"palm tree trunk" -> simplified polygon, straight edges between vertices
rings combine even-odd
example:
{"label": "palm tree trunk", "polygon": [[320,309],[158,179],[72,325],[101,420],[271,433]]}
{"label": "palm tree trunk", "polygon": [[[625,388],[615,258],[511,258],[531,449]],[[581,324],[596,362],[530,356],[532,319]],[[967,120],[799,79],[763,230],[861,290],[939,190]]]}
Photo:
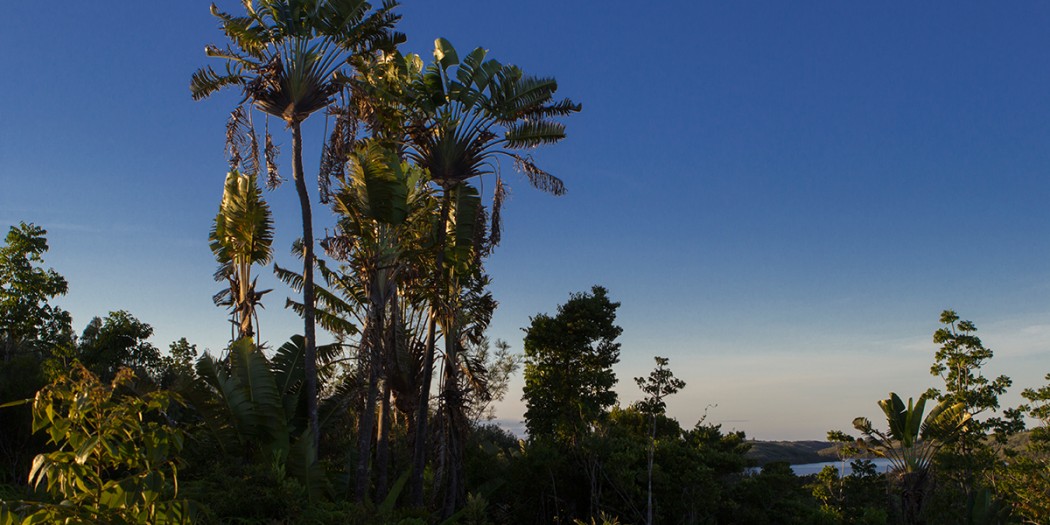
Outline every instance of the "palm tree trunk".
{"label": "palm tree trunk", "polygon": [[318,446],[320,436],[318,419],[317,400],[318,391],[317,376],[314,295],[314,239],[312,229],[312,220],[311,205],[304,178],[302,158],[302,138],[299,120],[294,120],[290,122],[292,134],[293,162],[293,178],[301,206],[303,237],[303,272],[304,340],[304,361],[306,401],[309,424],[315,450]]}
{"label": "palm tree trunk", "polygon": [[[465,429],[462,415],[463,403],[462,395],[459,389],[458,354],[457,347],[458,339],[454,313],[448,312],[444,327],[445,359],[443,370],[443,390],[441,398],[444,408],[442,412],[443,438],[441,451],[443,464],[446,468],[443,490],[445,495],[443,518],[450,518],[463,503],[465,498],[463,479],[464,475],[463,463],[464,443],[463,433]],[[450,293],[459,287],[449,287]]]}
{"label": "palm tree trunk", "polygon": [[15,351],[16,346],[13,334],[9,331],[5,340],[3,356],[5,363],[9,362]]}
{"label": "palm tree trunk", "polygon": [[372,319],[364,338],[368,347],[366,354],[368,373],[368,389],[364,404],[360,412],[359,421],[358,463],[356,471],[356,492],[355,496],[358,502],[364,502],[367,498],[370,485],[370,469],[371,451],[375,427],[375,411],[378,392],[378,363],[383,332],[383,313],[374,301],[370,306]]}
{"label": "palm tree trunk", "polygon": [[413,443],[413,458],[411,480],[411,505],[415,507],[422,507],[424,503],[423,498],[423,476],[426,464],[426,449],[427,427],[429,412],[429,395],[432,377],[434,353],[434,344],[436,336],[436,309],[432,304],[428,318],[428,326],[426,348],[424,352],[424,358],[419,398],[417,405]]}
{"label": "palm tree trunk", "polygon": [[[411,480],[411,501],[413,506],[423,507],[423,477],[426,461],[426,450],[427,422],[436,338],[436,324],[439,311],[437,301],[440,299],[435,299],[430,308],[426,346],[424,357],[422,384],[420,389],[419,404],[417,411],[416,430],[414,438],[413,465]],[[447,236],[447,225],[450,213],[451,198],[448,189],[443,189],[441,216],[437,240],[437,251],[435,265],[435,274],[439,282],[443,280],[445,251]],[[442,290],[440,285],[437,289]]]}
{"label": "palm tree trunk", "polygon": [[389,487],[389,447],[390,411],[390,387],[388,382],[384,381],[381,393],[377,434],[376,457],[376,501],[381,502],[386,498]]}
{"label": "palm tree trunk", "polygon": [[397,279],[389,279],[388,288],[384,296],[390,307],[385,329],[385,352],[382,358],[380,371],[383,379],[380,404],[379,427],[377,432],[376,461],[377,479],[376,483],[377,491],[377,501],[385,501],[389,488],[389,472],[390,454],[389,450],[391,419],[391,389],[389,377],[392,367],[388,364],[393,361],[398,350],[397,334],[401,323],[397,299]]}
{"label": "palm tree trunk", "polygon": [[[464,455],[465,448],[464,439],[465,423],[462,410],[462,400],[458,388],[446,389],[446,393],[443,397],[445,405],[443,412],[443,446],[441,451],[442,457],[441,463],[445,466],[443,492],[445,497],[444,501],[443,518],[449,518],[465,503]],[[454,374],[450,377],[446,374],[445,381],[457,382]],[[447,361],[452,360],[446,356]]]}
{"label": "palm tree trunk", "polygon": [[652,484],[653,468],[655,449],[656,417],[654,412],[652,420],[652,425],[651,432],[648,455],[648,485],[647,508],[647,525],[653,525],[653,497]]}

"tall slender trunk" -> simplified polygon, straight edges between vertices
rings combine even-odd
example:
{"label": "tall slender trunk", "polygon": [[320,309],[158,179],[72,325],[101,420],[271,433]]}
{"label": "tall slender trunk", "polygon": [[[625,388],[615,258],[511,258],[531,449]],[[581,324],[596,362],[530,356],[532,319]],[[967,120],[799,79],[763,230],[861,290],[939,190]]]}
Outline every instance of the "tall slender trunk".
{"label": "tall slender trunk", "polygon": [[435,307],[431,306],[428,318],[427,343],[425,349],[422,376],[413,436],[413,458],[411,480],[411,506],[422,507],[424,503],[423,484],[423,476],[426,464],[426,451],[427,425],[429,413],[429,393],[431,386],[434,352],[434,342],[436,335],[436,314]]}
{"label": "tall slender trunk", "polygon": [[236,294],[231,290],[231,300],[236,301],[235,308],[235,315],[239,315],[239,330],[238,339],[249,338],[253,338],[255,336],[252,325],[253,301],[249,296],[251,273],[251,262],[243,260],[239,256],[234,259],[237,269],[235,276],[237,277],[236,284]]}
{"label": "tall slender trunk", "polygon": [[[424,357],[422,384],[420,389],[419,404],[417,409],[416,430],[414,439],[413,464],[411,479],[411,502],[413,506],[423,507],[423,478],[426,462],[426,450],[427,422],[436,337],[436,324],[439,313],[439,297],[432,301],[429,314],[426,347]],[[450,213],[451,197],[447,188],[443,188],[441,216],[437,240],[437,253],[435,263],[435,274],[437,278],[438,295],[444,292],[440,284],[443,280],[445,251],[447,236],[447,225]]]}
{"label": "tall slender trunk", "polygon": [[364,404],[359,415],[358,458],[356,473],[356,491],[355,496],[358,502],[364,502],[367,498],[370,485],[370,472],[371,448],[374,437],[375,423],[375,411],[378,392],[378,363],[383,333],[383,311],[373,301],[370,306],[372,322],[370,321],[366,338],[368,348],[365,354],[368,368],[368,389]]}
{"label": "tall slender trunk", "polygon": [[390,387],[388,382],[384,380],[381,392],[377,433],[376,456],[376,501],[381,502],[386,498],[389,488],[389,443],[390,415],[391,406],[390,401]]}
{"label": "tall slender trunk", "polygon": [[389,467],[390,457],[389,448],[391,419],[391,389],[389,381],[389,368],[387,364],[393,359],[397,352],[397,335],[400,325],[397,297],[396,280],[390,280],[389,287],[386,297],[390,298],[387,302],[391,304],[386,329],[385,353],[382,360],[383,384],[381,394],[379,418],[379,427],[377,431],[376,460],[377,479],[376,484],[377,501],[382,501],[386,498],[389,488]]}
{"label": "tall slender trunk", "polygon": [[293,178],[301,206],[303,237],[303,269],[304,343],[304,360],[306,403],[309,422],[309,427],[315,451],[318,447],[320,435],[319,429],[317,399],[318,394],[316,352],[314,296],[314,239],[313,235],[311,205],[304,178],[302,158],[302,138],[299,120],[292,120],[290,124],[292,135],[293,161]]}
{"label": "tall slender trunk", "polygon": [[653,495],[652,486],[653,468],[655,449],[656,417],[655,412],[652,419],[651,432],[648,455],[648,463],[647,467],[648,473],[648,488],[647,511],[647,525],[653,525]]}
{"label": "tall slender trunk", "polygon": [[[462,504],[465,498],[463,479],[463,460],[464,446],[462,433],[464,422],[462,416],[462,399],[458,381],[458,338],[454,312],[449,311],[444,326],[445,359],[443,369],[443,376],[441,400],[443,404],[442,417],[442,447],[440,451],[445,469],[443,481],[444,503],[443,518],[451,517]],[[450,295],[457,286],[451,286],[448,288]],[[455,283],[455,277],[449,280]]]}
{"label": "tall slender trunk", "polygon": [[448,518],[464,505],[465,500],[464,443],[462,413],[458,406],[445,406],[446,421],[445,438],[442,462],[445,466],[444,504],[443,517]]}

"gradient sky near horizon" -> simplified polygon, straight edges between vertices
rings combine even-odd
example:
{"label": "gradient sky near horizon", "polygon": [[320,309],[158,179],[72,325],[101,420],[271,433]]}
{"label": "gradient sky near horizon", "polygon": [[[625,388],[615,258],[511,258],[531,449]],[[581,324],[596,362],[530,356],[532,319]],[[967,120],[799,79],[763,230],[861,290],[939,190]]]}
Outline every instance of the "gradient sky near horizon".
{"label": "gradient sky near horizon", "polygon": [[[687,387],[668,401],[669,412],[688,428],[701,417],[760,439],[819,439],[831,428],[848,429],[854,416],[876,416],[876,401],[891,391],[915,396],[940,382],[928,373],[935,349],[931,337],[942,309],[952,308],[977,324],[984,342],[997,353],[985,373],[1010,375],[1015,383],[1003,404],[1017,404],[1021,388],[1043,385],[1050,361],[1050,2],[661,2],[643,6],[636,2],[454,0],[446,2],[405,1],[400,29],[410,38],[403,50],[429,56],[434,38],[446,37],[462,51],[483,45],[500,61],[559,79],[560,93],[582,103],[584,112],[567,119],[568,140],[534,152],[539,164],[565,181],[570,193],[557,198],[534,191],[506,165],[513,191],[505,209],[505,240],[488,263],[499,308],[490,333],[521,352],[522,329],[537,312],[552,312],[573,293],[601,283],[618,302],[623,336],[618,390],[623,404],[640,398],[631,377],[648,374],[655,355],[666,356]],[[103,2],[35,3],[0,19],[0,228],[26,220],[49,230],[48,263],[70,281],[70,293],[56,302],[72,312],[78,331],[94,316],[124,308],[156,329],[154,344],[162,348],[183,335],[200,347],[218,350],[230,335],[225,313],[212,304],[214,261],[206,240],[222,191],[224,121],[239,98],[233,91],[194,103],[187,88],[191,72],[208,63],[203,45],[223,41],[206,2]],[[277,263],[294,266],[289,247],[299,228],[297,201],[290,183],[267,196],[277,219]],[[262,316],[262,336],[277,344],[302,328],[294,314],[282,308],[289,291],[263,271],[263,287],[274,287]],[[497,416],[511,427],[523,417],[520,374]],[[313,117],[306,132],[307,172],[316,169],[323,118]],[[317,206],[314,230],[332,226],[332,214]],[[236,11],[240,2],[226,0],[218,5]],[[279,145],[291,139],[278,128]]]}

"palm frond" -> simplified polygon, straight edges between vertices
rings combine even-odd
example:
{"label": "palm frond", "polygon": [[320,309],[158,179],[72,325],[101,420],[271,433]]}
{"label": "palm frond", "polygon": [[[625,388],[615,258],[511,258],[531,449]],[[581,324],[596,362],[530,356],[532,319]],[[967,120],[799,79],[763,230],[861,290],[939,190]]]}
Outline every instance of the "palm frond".
{"label": "palm frond", "polygon": [[576,103],[567,98],[551,104],[538,105],[530,107],[521,108],[517,110],[516,117],[524,119],[544,119],[554,117],[566,116],[582,111],[582,104]]}
{"label": "palm frond", "polygon": [[565,126],[558,122],[542,120],[529,120],[514,123],[508,126],[503,138],[508,148],[515,149],[531,148],[541,145],[554,144],[565,138]]}
{"label": "palm frond", "polygon": [[239,71],[228,66],[226,73],[222,74],[219,73],[209,66],[207,66],[198,70],[192,74],[190,84],[191,95],[194,100],[200,100],[207,97],[225,87],[235,85],[245,85],[248,81],[246,76]]}
{"label": "palm frond", "polygon": [[324,467],[317,459],[317,453],[311,431],[307,429],[292,445],[287,455],[287,468],[288,474],[294,477],[305,490],[306,494],[311,500],[315,500],[328,491],[329,484]]}
{"label": "palm frond", "polygon": [[235,17],[218,9],[216,5],[211,4],[211,14],[222,21],[222,29],[224,33],[237,47],[250,56],[260,59],[264,50],[269,42],[269,36],[265,28],[258,24],[258,19],[252,16],[240,17]]}

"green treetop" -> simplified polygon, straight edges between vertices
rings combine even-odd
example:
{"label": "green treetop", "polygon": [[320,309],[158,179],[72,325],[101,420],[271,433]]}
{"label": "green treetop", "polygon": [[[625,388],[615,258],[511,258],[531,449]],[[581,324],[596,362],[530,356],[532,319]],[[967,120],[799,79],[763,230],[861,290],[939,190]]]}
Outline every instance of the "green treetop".
{"label": "green treetop", "polygon": [[523,400],[527,402],[526,423],[530,436],[557,436],[563,438],[576,436],[595,422],[605,410],[616,402],[617,397],[612,388],[618,381],[611,367],[619,361],[620,345],[614,341],[623,330],[615,324],[615,313],[620,304],[610,301],[605,288],[595,285],[590,293],[573,294],[568,302],[560,306],[555,316],[540,314],[532,318],[524,340],[525,360],[525,383]]}
{"label": "green treetop", "polygon": [[45,230],[31,223],[23,223],[10,227],[4,247],[0,247],[0,348],[6,361],[18,350],[31,350],[38,343],[55,343],[62,339],[68,339],[71,321],[69,313],[49,304],[49,300],[67,293],[68,287],[67,281],[52,269],[41,268],[42,256],[48,249]]}

